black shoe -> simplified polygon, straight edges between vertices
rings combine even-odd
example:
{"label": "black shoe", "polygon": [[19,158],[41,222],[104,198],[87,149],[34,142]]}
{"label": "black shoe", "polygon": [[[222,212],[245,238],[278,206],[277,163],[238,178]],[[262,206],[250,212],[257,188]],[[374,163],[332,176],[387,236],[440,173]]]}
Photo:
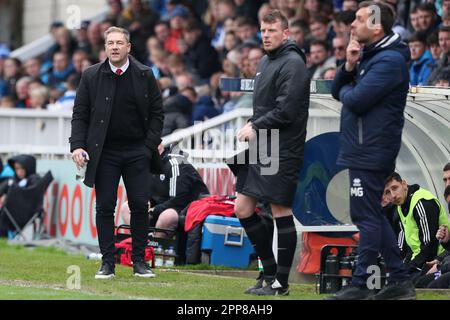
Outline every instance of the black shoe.
{"label": "black shoe", "polygon": [[107,262],[102,262],[102,264],[95,276],[95,279],[110,279],[115,277],[115,265]]}
{"label": "black shoe", "polygon": [[244,291],[244,294],[253,294],[253,292],[254,290],[262,288],[265,284],[265,282],[264,277],[260,276],[261,277],[258,277],[256,284],[248,288]]}
{"label": "black shoe", "polygon": [[150,267],[146,262],[141,261],[139,262],[133,263],[133,270],[134,276],[139,277],[148,278],[152,278],[156,276],[153,272]]}
{"label": "black shoe", "polygon": [[389,283],[377,294],[374,297],[375,300],[416,300],[416,294],[414,285],[411,280],[407,280],[400,282],[393,282]]}
{"label": "black shoe", "polygon": [[350,284],[350,285],[344,287],[333,295],[326,298],[323,300],[372,300],[374,295],[374,291],[369,289],[366,287],[362,287]]}
{"label": "black shoe", "polygon": [[277,281],[279,280],[275,280],[270,283],[267,284],[261,288],[253,290],[251,293],[252,294],[260,296],[285,296],[289,295],[289,289],[288,287],[284,287]]}

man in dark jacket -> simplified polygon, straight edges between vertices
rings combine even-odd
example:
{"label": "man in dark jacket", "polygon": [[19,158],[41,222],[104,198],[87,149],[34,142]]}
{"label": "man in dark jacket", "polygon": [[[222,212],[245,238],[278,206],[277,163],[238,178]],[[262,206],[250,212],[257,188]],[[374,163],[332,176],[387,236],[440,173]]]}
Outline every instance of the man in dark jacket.
{"label": "man in dark jacket", "polygon": [[131,228],[133,248],[132,256],[134,276],[154,278],[154,274],[144,260],[144,252],[147,241],[148,222],[147,213],[147,194],[150,170],[159,158],[157,147],[160,143],[163,124],[162,97],[155,79],[150,69],[129,55],[131,48],[128,31],[122,28],[112,27],[105,32],[105,47],[108,58],[105,62],[92,66],[84,72],[76,96],[72,120],[72,132],[70,140],[72,156],[78,167],[86,166],[85,159],[89,159],[84,182],[89,187],[96,186],[96,222],[100,249],[103,255],[103,263],[96,275],[96,279],[107,279],[115,276],[114,263],[115,244],[114,237],[114,217],[117,195],[117,186],[122,175],[131,209]]}
{"label": "man in dark jacket", "polygon": [[340,148],[337,164],[350,169],[350,211],[353,223],[359,228],[360,235],[358,264],[352,278],[352,285],[345,287],[330,299],[340,300],[351,299],[371,299],[378,284],[370,282],[371,266],[376,266],[379,252],[382,254],[390,273],[389,285],[385,286],[374,299],[415,299],[415,292],[402,261],[393,230],[382,212],[381,201],[384,188],[384,181],[390,173],[394,171],[396,158],[399,152],[404,121],[403,113],[409,88],[408,63],[410,54],[407,46],[401,42],[399,35],[392,33],[391,29],[394,22],[393,11],[383,3],[367,2],[361,3],[355,19],[351,26],[352,38],[347,49],[347,61],[339,70],[332,84],[332,96],[342,102]]}
{"label": "man in dark jacket", "polygon": [[[306,59],[303,53],[294,42],[289,40],[288,20],[278,11],[272,11],[263,18],[261,28],[264,47],[267,55],[262,58],[256,74],[253,98],[253,116],[237,135],[239,141],[250,141],[250,147],[248,151],[249,159],[243,166],[239,156],[230,166],[237,177],[236,189],[238,193],[235,207],[236,213],[263,264],[264,276],[254,287],[248,289],[246,293],[261,295],[288,295],[288,278],[297,242],[297,235],[292,212],[292,204],[302,163],[309,104],[310,83],[305,64]],[[258,200],[269,202],[278,230],[278,263],[274,258],[271,235],[260,218],[254,211]],[[256,155],[256,151],[259,155],[256,161],[252,161],[252,154]],[[267,150],[272,150],[269,157]]]}

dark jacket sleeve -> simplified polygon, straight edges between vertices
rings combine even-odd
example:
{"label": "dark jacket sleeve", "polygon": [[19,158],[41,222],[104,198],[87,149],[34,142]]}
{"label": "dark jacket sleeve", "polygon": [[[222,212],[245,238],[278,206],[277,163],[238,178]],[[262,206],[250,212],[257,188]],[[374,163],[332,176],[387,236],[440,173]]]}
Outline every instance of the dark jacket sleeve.
{"label": "dark jacket sleeve", "polygon": [[72,152],[78,148],[82,148],[86,150],[87,146],[87,137],[90,119],[90,113],[91,105],[87,78],[89,73],[84,72],[82,76],[80,84],[77,90],[76,98],[75,99],[71,124],[72,122],[71,136],[69,140],[70,144],[70,151]]}
{"label": "dark jacket sleeve", "polygon": [[421,244],[420,253],[410,262],[414,266],[421,269],[424,263],[428,261],[432,261],[436,256],[437,250],[439,244],[435,236],[439,227],[439,207],[434,200],[420,200],[416,205],[413,212],[415,220],[419,229],[419,239]]}
{"label": "dark jacket sleeve", "polygon": [[254,129],[278,129],[286,127],[292,124],[297,117],[300,111],[299,101],[305,101],[309,97],[310,83],[306,67],[302,60],[298,59],[291,59],[282,66],[279,76],[275,84],[276,91],[273,93],[276,97],[276,104],[275,108],[253,122]]}
{"label": "dark jacket sleeve", "polygon": [[351,84],[355,80],[356,72],[357,68],[356,67],[351,71],[350,72],[345,69],[345,64],[343,64],[338,70],[338,71],[335,77],[332,82],[331,91],[332,95],[336,100],[340,100],[340,91],[343,86]]}
{"label": "dark jacket sleeve", "polygon": [[9,179],[6,179],[2,182],[0,184],[0,196],[1,196],[7,193],[8,189],[9,180],[11,179],[7,178]]}
{"label": "dark jacket sleeve", "polygon": [[375,106],[379,104],[382,99],[390,92],[395,89],[398,85],[404,81],[402,77],[402,65],[404,65],[404,61],[399,61],[404,57],[391,55],[382,57],[371,65],[370,70],[366,70],[366,74],[356,85],[345,85],[340,88],[339,95],[339,100],[355,114],[360,115],[367,113]]}
{"label": "dark jacket sleeve", "polygon": [[[179,164],[176,162],[172,162],[172,178],[170,192],[170,199],[162,203],[155,206],[152,215],[157,218],[163,211],[171,208],[174,209],[181,209],[186,207],[191,202],[192,198],[191,192],[194,188],[192,184],[193,182],[190,175],[189,171],[188,164]],[[180,174],[177,177],[176,173],[179,169]]]}
{"label": "dark jacket sleeve", "polygon": [[147,133],[147,137],[145,143],[148,148],[152,150],[156,150],[158,146],[161,142],[161,137],[163,126],[164,118],[161,93],[155,78],[150,70],[148,73],[148,78],[150,91],[149,98],[149,113],[150,121]]}
{"label": "dark jacket sleeve", "polygon": [[443,252],[448,254],[447,255],[441,262],[440,269],[442,273],[442,274],[447,273],[450,271],[450,256],[448,251]]}

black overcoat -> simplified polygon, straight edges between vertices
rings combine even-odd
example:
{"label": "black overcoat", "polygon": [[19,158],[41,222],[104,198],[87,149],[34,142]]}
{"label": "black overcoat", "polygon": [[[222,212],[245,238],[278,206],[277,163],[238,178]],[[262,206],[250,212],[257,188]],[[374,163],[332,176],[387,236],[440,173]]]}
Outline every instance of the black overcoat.
{"label": "black overcoat", "polygon": [[[97,167],[99,162],[110,120],[116,86],[108,59],[107,61],[89,67],[83,74],[77,93],[73,111],[71,136],[69,140],[71,152],[81,147],[88,152],[90,159],[88,163],[84,184],[90,187],[94,186]],[[150,68],[140,63],[133,57],[129,56],[132,80],[140,118],[147,133],[145,143],[151,153],[148,160],[151,161],[150,170],[155,173],[161,173],[160,160],[157,148],[161,141],[161,135],[164,118],[162,104],[162,97],[156,81]]]}

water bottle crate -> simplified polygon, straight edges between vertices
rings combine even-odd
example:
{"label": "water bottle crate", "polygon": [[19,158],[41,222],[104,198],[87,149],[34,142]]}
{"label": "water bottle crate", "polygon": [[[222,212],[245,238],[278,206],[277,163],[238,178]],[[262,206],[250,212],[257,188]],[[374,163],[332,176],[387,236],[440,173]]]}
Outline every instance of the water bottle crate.
{"label": "water bottle crate", "polygon": [[[316,291],[321,294],[326,293],[334,293],[338,291],[343,287],[349,284],[356,266],[358,257],[357,252],[357,246],[353,245],[326,245],[321,248],[320,263],[320,273],[316,274]],[[377,262],[381,272],[380,275],[381,285],[385,284],[386,276],[386,271],[384,266],[384,262],[382,259]]]}

